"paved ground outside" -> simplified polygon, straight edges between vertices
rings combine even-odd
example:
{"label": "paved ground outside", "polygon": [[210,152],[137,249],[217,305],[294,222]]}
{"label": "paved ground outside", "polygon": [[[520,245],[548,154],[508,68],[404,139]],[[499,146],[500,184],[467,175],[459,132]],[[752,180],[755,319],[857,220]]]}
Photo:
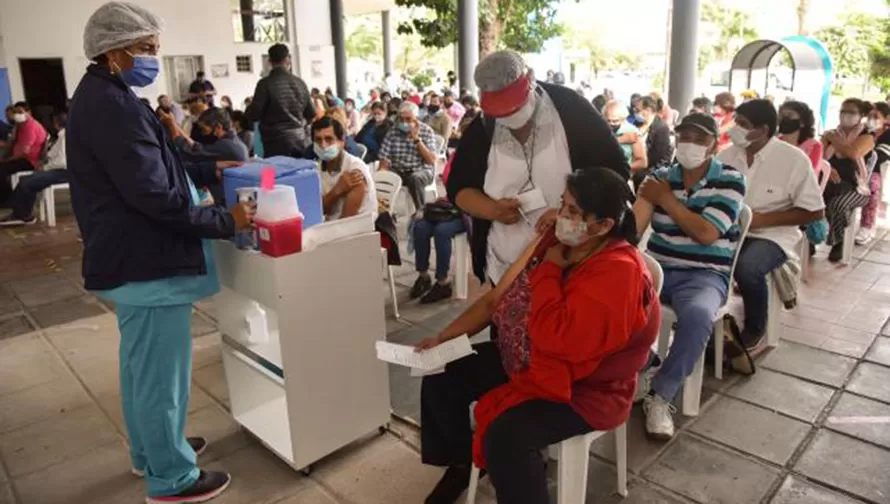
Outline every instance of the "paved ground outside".
{"label": "paved ground outside", "polygon": [[[678,433],[670,443],[649,442],[644,436],[641,410],[635,407],[628,426],[630,483],[628,503],[779,503],[783,504],[890,503],[890,327],[890,242],[889,238],[857,250],[855,264],[839,268],[828,264],[823,250],[814,264],[811,282],[802,289],[797,309],[782,314],[782,345],[761,359],[756,376],[706,380],[701,413],[696,419],[677,415]],[[143,483],[129,474],[125,432],[121,419],[117,369],[118,334],[112,309],[80,287],[80,248],[72,218],[61,215],[57,229],[38,227],[0,232],[0,449],[0,504],[122,504],[143,502]],[[390,370],[394,415],[391,432],[362,439],[318,463],[309,477],[291,470],[234,423],[227,413],[228,398],[220,356],[220,343],[212,301],[197,304],[193,317],[195,365],[188,431],[208,437],[212,446],[200,459],[203,466],[230,471],[235,476],[231,489],[214,503],[348,504],[421,503],[442,472],[419,463],[419,381],[397,367]],[[437,332],[467,305],[464,301],[425,306],[407,302],[407,290],[414,278],[410,262],[396,272],[403,320],[394,321],[388,304],[387,339],[408,343]],[[617,503],[610,437],[605,435],[592,449],[587,503]],[[483,486],[479,503],[494,502],[490,487]]]}

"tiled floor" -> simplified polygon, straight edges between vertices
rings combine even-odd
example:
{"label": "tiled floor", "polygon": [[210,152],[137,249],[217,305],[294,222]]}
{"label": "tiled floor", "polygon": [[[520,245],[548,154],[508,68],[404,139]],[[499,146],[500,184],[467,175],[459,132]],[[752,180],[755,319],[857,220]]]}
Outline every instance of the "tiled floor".
{"label": "tiled floor", "polygon": [[[623,501],[615,494],[612,437],[604,436],[592,449],[587,502],[664,503],[811,504],[890,503],[890,326],[890,239],[857,250],[855,263],[844,268],[829,265],[822,254],[814,262],[810,282],[801,289],[798,309],[781,314],[782,345],[761,359],[757,374],[750,378],[728,375],[723,381],[706,378],[701,414],[693,419],[677,414],[678,434],[667,444],[646,440],[640,408],[634,407],[628,427],[630,495]],[[81,289],[78,246],[71,218],[62,216],[57,227],[0,232],[0,257],[13,266],[0,269],[0,504],[122,504],[142,502],[142,482],[130,476],[117,379],[117,328],[109,306]],[[390,373],[393,412],[409,421],[394,419],[389,434],[372,434],[319,462],[308,477],[292,470],[236,425],[230,418],[213,303],[198,302],[193,318],[195,360],[188,431],[208,437],[212,445],[201,461],[207,467],[229,470],[235,477],[232,487],[218,502],[240,504],[420,504],[441,472],[419,463],[419,380],[394,367]],[[402,320],[387,320],[388,340],[409,343],[441,330],[468,303],[457,301],[424,307],[407,301],[407,291],[414,277],[408,262],[396,272]],[[489,485],[484,485],[479,502],[493,502]]]}

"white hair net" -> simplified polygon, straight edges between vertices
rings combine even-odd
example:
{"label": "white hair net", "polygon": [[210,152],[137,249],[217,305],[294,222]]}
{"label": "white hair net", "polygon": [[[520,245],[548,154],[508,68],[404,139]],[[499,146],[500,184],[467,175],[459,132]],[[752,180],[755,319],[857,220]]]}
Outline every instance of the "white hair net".
{"label": "white hair net", "polygon": [[475,70],[474,79],[477,86],[481,92],[493,92],[500,91],[516,81],[528,72],[528,68],[520,54],[509,50],[503,50],[492,53],[480,62]]}
{"label": "white hair net", "polygon": [[151,36],[160,34],[163,29],[163,20],[158,16],[139,6],[125,2],[113,1],[105,4],[95,11],[87,22],[84,33],[84,50],[88,59],[92,59],[109,51],[129,46],[142,39]]}
{"label": "white hair net", "polygon": [[419,114],[419,107],[412,102],[407,101],[403,101],[400,105],[399,112],[408,111],[415,117]]}

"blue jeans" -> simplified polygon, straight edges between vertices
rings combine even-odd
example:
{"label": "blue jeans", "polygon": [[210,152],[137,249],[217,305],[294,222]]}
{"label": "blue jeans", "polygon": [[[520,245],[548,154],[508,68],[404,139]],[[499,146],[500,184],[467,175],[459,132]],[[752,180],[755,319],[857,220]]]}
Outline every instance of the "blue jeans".
{"label": "blue jeans", "polygon": [[661,296],[662,303],[670,306],[677,316],[677,327],[668,355],[651,382],[652,391],[667,401],[672,401],[685,380],[692,372],[697,361],[702,355],[713,330],[715,315],[725,301],[728,290],[728,281],[727,277],[715,271],[702,269],[664,269],[664,284]]}
{"label": "blue jeans", "polygon": [[753,343],[765,334],[767,325],[769,293],[766,276],[775,269],[783,265],[787,260],[786,254],[775,242],[765,239],[748,237],[743,244],[735,271],[735,280],[743,297],[745,316],[745,326],[740,337],[746,345]]}
{"label": "blue jeans", "polygon": [[454,236],[465,231],[464,223],[460,218],[441,222],[431,222],[424,219],[419,219],[415,222],[413,230],[416,270],[422,273],[427,272],[429,268],[431,250],[430,245],[431,238],[435,241],[436,259],[436,279],[442,281],[446,280],[448,276],[452,251],[452,240]]}
{"label": "blue jeans", "polygon": [[10,205],[13,217],[20,219],[28,219],[32,218],[33,210],[38,194],[43,190],[52,185],[67,183],[69,179],[67,170],[49,170],[45,171],[39,171],[21,179],[10,198]]}
{"label": "blue jeans", "polygon": [[130,454],[133,467],[144,471],[149,497],[176,495],[193,484],[200,474],[196,466],[196,454],[187,442],[184,431],[188,410],[192,364],[191,304],[150,307],[116,304],[116,310],[121,337],[120,346],[120,383],[123,414],[130,443]]}

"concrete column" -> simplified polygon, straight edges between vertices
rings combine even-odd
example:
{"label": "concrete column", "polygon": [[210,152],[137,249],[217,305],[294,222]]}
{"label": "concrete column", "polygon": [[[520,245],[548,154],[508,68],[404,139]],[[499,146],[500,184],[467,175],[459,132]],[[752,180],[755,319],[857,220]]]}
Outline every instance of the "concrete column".
{"label": "concrete column", "polygon": [[330,4],[330,16],[332,41],[334,49],[336,80],[336,90],[337,96],[344,98],[348,96],[348,88],[347,63],[344,28],[343,0],[329,0]]}
{"label": "concrete column", "polygon": [[458,0],[458,52],[459,56],[458,67],[458,75],[460,88],[469,90],[472,94],[476,91],[473,75],[479,60],[479,51],[478,0]]}
{"label": "concrete column", "polygon": [[700,20],[701,0],[672,0],[673,7],[672,14],[670,48],[670,64],[668,76],[668,103],[674,108],[681,111],[689,110],[695,92],[698,52],[698,28]]}
{"label": "concrete column", "polygon": [[383,59],[384,75],[393,73],[393,67],[392,32],[390,12],[389,9],[381,12],[383,46]]}
{"label": "concrete column", "polygon": [[[301,77],[310,88],[315,87],[322,89],[329,86],[335,86],[337,79],[336,62],[332,30],[332,23],[322,21],[334,19],[331,11],[332,3],[328,0],[286,0],[291,24],[291,29],[293,49],[292,57],[293,61],[293,73]],[[304,14],[311,12],[312,16]],[[342,15],[335,18],[342,19]]]}

